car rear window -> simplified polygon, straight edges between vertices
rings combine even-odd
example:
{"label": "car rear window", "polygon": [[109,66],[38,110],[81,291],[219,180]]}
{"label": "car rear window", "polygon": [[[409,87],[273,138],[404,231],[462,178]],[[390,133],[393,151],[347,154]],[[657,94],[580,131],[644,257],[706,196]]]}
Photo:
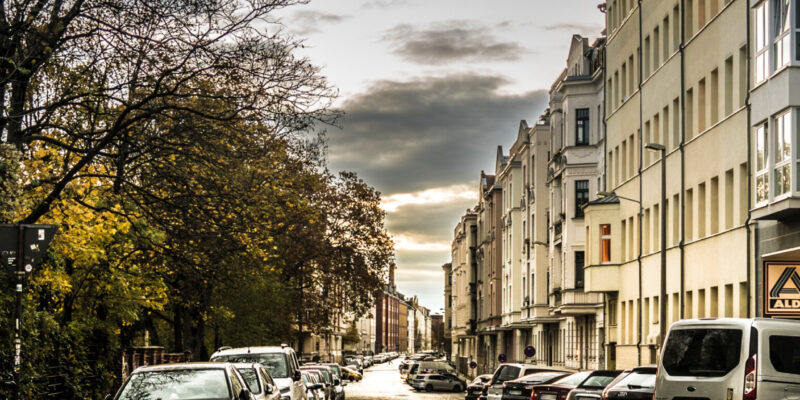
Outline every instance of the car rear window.
{"label": "car rear window", "polygon": [[633,372],[622,379],[614,385],[614,388],[619,388],[632,390],[641,389],[653,389],[655,386],[656,374],[646,374],[637,372]]}
{"label": "car rear window", "polygon": [[614,380],[615,376],[604,376],[596,375],[590,377],[580,384],[580,387],[585,388],[596,388],[601,389],[606,387],[610,382]]}
{"label": "car rear window", "polygon": [[800,336],[785,336],[773,335],[769,337],[770,355],[770,361],[774,369],[779,372],[793,374],[800,374]]}
{"label": "car rear window", "polygon": [[211,361],[216,362],[249,363],[258,363],[263,365],[269,372],[272,377],[277,379],[288,378],[288,364],[286,356],[282,353],[264,353],[260,354],[239,354],[225,355],[213,357]]}
{"label": "car rear window", "polygon": [[564,373],[556,372],[540,372],[542,373],[537,373],[525,376],[518,380],[527,384],[534,384],[546,382],[558,377],[561,377],[565,375]]}
{"label": "car rear window", "polygon": [[577,386],[587,378],[591,373],[589,370],[584,372],[575,373],[565,377],[553,383],[555,385],[573,386]]}
{"label": "car rear window", "polygon": [[227,379],[225,371],[221,369],[189,369],[187,370],[171,370],[134,373],[125,386],[119,398],[121,400],[166,399],[218,399],[222,400],[230,398]]}
{"label": "car rear window", "polygon": [[501,383],[509,380],[518,379],[519,375],[520,368],[515,366],[505,365],[506,366],[501,366],[495,375],[494,384]]}
{"label": "car rear window", "polygon": [[667,373],[674,376],[693,376],[716,377],[724,376],[734,369],[741,361],[742,330],[738,329],[708,328],[710,329],[686,329],[674,330],[669,334],[665,348],[662,364]]}

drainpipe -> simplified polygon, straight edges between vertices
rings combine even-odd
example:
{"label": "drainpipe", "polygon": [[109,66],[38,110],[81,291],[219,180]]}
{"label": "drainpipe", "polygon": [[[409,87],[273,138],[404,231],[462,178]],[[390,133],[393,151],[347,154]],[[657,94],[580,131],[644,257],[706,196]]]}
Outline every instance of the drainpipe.
{"label": "drainpipe", "polygon": [[680,229],[679,249],[680,257],[680,272],[679,315],[680,319],[685,319],[685,239],[686,235],[685,216],[686,202],[685,193],[685,146],[686,119],[685,112],[685,72],[686,68],[685,61],[685,35],[686,31],[685,22],[685,0],[681,0],[680,12],[681,20],[680,25],[681,29],[679,46],[680,58],[680,97],[681,119],[681,134],[679,146],[681,165],[680,187],[681,192],[679,196],[680,200],[680,214],[681,218]]}
{"label": "drainpipe", "polygon": [[[750,210],[752,206],[752,178],[751,174],[752,168],[752,134],[750,133],[751,125],[751,108],[750,89],[751,85],[750,64],[750,48],[751,44],[750,31],[751,20],[750,15],[749,1],[745,2],[747,36],[746,45],[746,56],[747,60],[746,65],[746,80],[747,90],[744,103],[746,108],[747,130],[747,214],[745,222],[747,246],[746,281],[747,305],[746,318],[752,317],[751,312],[752,300],[750,295],[752,282],[749,264],[752,257],[753,263],[753,274],[758,268],[758,250],[759,246],[758,237],[758,228],[756,224],[754,232],[751,227],[751,217]],[[754,237],[754,249],[751,250],[751,237]]]}
{"label": "drainpipe", "polygon": [[643,62],[642,51],[643,46],[642,39],[642,0],[638,0],[638,20],[639,24],[638,31],[639,46],[638,51],[639,58],[638,73],[639,118],[638,141],[640,145],[638,150],[639,158],[639,166],[638,170],[639,180],[639,199],[638,226],[638,250],[637,254],[638,272],[638,288],[637,311],[637,363],[641,364],[642,328],[642,302],[643,290],[642,273],[643,269],[642,264],[642,246],[643,242],[642,233],[642,217],[643,211],[642,196],[643,192],[642,167],[642,132],[643,114],[642,110],[643,102],[642,90],[643,74],[642,60]]}

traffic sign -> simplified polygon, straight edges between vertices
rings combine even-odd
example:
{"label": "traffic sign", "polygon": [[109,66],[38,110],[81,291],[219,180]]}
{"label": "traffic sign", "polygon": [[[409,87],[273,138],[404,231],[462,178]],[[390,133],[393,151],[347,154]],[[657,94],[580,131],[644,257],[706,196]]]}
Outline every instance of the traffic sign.
{"label": "traffic sign", "polygon": [[476,363],[478,362],[472,361],[469,363],[469,367],[472,369],[473,369],[477,368],[478,364]]}
{"label": "traffic sign", "polygon": [[20,228],[24,239],[23,248],[23,271],[26,275],[30,275],[35,267],[40,263],[57,229],[54,225],[14,225],[2,224],[0,227],[0,263],[10,274],[14,274],[17,270],[17,254],[19,246]]}
{"label": "traffic sign", "polygon": [[535,348],[532,346],[527,346],[524,351],[524,353],[527,358],[531,358],[535,356],[536,352]]}
{"label": "traffic sign", "polygon": [[500,354],[498,357],[498,361],[501,363],[505,363],[507,359],[505,354]]}

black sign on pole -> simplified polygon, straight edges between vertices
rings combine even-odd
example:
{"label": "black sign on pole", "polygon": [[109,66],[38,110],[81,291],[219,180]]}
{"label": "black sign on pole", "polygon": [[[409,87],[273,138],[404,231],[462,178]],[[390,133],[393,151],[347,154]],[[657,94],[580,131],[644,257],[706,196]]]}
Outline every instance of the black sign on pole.
{"label": "black sign on pole", "polygon": [[15,390],[15,396],[16,400],[21,400],[21,381],[20,372],[22,349],[21,330],[22,300],[24,279],[33,272],[34,267],[38,265],[49,245],[56,230],[54,225],[13,225],[1,224],[0,229],[0,262],[7,271],[16,277],[15,293],[16,292],[14,320],[14,349],[13,371]]}
{"label": "black sign on pole", "polygon": [[536,352],[535,348],[534,347],[529,345],[525,348],[524,353],[527,358],[531,358],[535,356]]}

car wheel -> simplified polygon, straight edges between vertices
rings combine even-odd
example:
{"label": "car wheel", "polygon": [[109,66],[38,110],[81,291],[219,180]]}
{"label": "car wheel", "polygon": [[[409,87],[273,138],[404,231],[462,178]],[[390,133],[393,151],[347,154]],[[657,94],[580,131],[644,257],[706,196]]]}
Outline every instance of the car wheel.
{"label": "car wheel", "polygon": [[429,392],[433,391],[433,386],[430,384],[429,384],[425,386],[425,391]]}
{"label": "car wheel", "polygon": [[454,392],[461,392],[463,391],[460,384],[456,384],[453,389]]}

